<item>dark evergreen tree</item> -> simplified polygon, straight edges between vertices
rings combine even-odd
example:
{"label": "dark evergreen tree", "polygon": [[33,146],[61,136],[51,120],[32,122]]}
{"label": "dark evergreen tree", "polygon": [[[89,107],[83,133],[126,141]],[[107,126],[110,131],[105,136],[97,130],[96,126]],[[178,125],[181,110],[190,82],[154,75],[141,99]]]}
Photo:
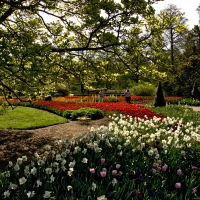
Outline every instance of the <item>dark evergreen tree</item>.
{"label": "dark evergreen tree", "polygon": [[196,81],[193,86],[192,93],[192,98],[198,100],[200,100],[200,92],[196,83]]}
{"label": "dark evergreen tree", "polygon": [[160,80],[158,86],[156,93],[155,99],[154,106],[157,107],[165,106],[166,104],[164,97],[163,92],[162,86]]}

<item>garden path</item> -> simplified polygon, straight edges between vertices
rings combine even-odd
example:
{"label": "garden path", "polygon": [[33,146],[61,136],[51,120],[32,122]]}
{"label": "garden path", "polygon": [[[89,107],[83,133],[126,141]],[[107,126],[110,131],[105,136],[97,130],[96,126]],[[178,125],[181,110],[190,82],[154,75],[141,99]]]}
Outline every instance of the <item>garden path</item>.
{"label": "garden path", "polygon": [[192,111],[200,112],[200,106],[192,106],[190,107],[194,110]]}
{"label": "garden path", "polygon": [[15,163],[17,159],[23,156],[32,157],[35,152],[41,155],[44,151],[44,145],[51,145],[52,149],[56,148],[55,143],[56,140],[60,140],[69,139],[76,137],[81,134],[89,131],[91,127],[97,128],[103,125],[107,126],[110,120],[108,117],[104,117],[104,118],[96,120],[92,120],[88,123],[82,124],[78,121],[71,121],[68,123],[60,124],[32,130],[0,130],[0,170],[6,168],[4,167],[8,165],[8,161]]}

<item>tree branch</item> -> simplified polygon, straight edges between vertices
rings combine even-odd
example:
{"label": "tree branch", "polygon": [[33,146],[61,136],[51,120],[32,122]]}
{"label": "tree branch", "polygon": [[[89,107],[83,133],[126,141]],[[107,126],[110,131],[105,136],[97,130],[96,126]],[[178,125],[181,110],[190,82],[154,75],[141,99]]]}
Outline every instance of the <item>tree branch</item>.
{"label": "tree branch", "polygon": [[88,47],[88,46],[76,48],[60,48],[62,49],[56,48],[51,48],[51,51],[54,52],[60,52],[58,53],[65,52],[80,51],[85,51],[89,50],[90,51],[105,50],[107,48],[116,46],[120,46],[122,44],[118,43],[112,43],[114,44],[110,44],[98,47]]}

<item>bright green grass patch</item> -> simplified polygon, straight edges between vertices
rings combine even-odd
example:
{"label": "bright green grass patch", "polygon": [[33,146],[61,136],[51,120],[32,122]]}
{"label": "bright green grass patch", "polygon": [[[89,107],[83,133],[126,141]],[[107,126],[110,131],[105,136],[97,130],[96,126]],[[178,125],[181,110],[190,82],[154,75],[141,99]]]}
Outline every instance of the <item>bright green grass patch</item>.
{"label": "bright green grass patch", "polygon": [[68,122],[66,118],[50,113],[49,112],[33,108],[27,107],[18,106],[13,109],[9,107],[6,111],[5,113],[0,115],[0,129],[33,129],[41,127],[44,127],[52,125],[64,123]]}

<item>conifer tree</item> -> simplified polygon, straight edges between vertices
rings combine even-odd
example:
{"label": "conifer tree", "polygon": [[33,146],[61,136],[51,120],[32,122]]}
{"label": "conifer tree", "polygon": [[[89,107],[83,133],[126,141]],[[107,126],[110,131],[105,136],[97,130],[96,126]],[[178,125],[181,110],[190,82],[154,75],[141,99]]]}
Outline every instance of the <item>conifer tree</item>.
{"label": "conifer tree", "polygon": [[196,83],[196,81],[193,86],[192,93],[192,98],[198,100],[200,100],[200,92]]}
{"label": "conifer tree", "polygon": [[155,99],[154,106],[157,107],[165,106],[166,104],[164,97],[163,92],[162,86],[160,80],[158,86],[156,93]]}

